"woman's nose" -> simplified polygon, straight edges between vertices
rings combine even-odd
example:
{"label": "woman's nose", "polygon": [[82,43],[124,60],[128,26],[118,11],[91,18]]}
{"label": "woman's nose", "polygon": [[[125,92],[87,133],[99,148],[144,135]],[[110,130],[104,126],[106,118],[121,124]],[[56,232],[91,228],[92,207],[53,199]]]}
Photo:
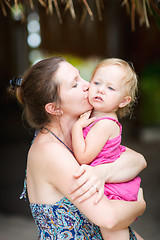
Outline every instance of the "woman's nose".
{"label": "woman's nose", "polygon": [[90,83],[88,81],[84,80],[83,81],[83,91],[88,91],[89,89]]}

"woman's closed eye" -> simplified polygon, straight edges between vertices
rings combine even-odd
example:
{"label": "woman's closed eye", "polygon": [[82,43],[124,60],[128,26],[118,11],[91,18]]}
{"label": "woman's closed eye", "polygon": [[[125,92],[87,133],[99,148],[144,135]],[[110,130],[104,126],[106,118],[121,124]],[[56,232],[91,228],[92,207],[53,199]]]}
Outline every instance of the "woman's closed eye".
{"label": "woman's closed eye", "polygon": [[76,88],[78,84],[78,81],[76,81],[73,85],[73,86],[71,87]]}

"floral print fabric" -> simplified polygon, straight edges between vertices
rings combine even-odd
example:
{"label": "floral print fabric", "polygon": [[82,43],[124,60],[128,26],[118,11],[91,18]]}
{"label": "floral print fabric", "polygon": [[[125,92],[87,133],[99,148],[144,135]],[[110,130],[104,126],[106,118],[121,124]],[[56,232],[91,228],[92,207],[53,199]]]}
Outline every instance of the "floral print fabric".
{"label": "floral print fabric", "polygon": [[[38,240],[58,240],[62,239],[71,240],[103,240],[99,227],[94,224],[81,213],[67,198],[63,198],[58,202],[53,205],[41,204],[30,204],[31,211],[36,224],[38,227]],[[137,240],[136,236],[129,226],[129,240]]]}
{"label": "floral print fabric", "polygon": [[73,240],[71,239],[80,240],[88,240],[86,239],[98,240],[96,239],[102,240],[102,235],[101,235],[99,227],[95,225],[80,212],[67,198],[63,198],[58,202],[53,205],[39,204],[30,204],[31,211],[36,224],[37,224],[39,232],[39,236],[38,239],[41,240],[55,240],[64,239],[69,240],[67,239]]}

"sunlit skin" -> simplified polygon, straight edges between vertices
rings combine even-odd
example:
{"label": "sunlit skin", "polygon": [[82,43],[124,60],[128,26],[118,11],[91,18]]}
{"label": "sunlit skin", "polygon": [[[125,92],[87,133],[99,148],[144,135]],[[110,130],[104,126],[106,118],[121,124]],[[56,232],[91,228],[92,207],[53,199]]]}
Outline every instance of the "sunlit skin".
{"label": "sunlit skin", "polygon": [[[135,218],[143,213],[145,208],[145,204],[142,191],[140,194],[139,200],[135,203],[110,201],[102,194],[99,203],[95,205],[95,203],[98,193],[95,189],[91,188],[95,183],[99,182],[99,188],[103,189],[105,177],[109,175],[112,180],[112,170],[110,170],[108,175],[107,167],[103,166],[93,168],[86,165],[81,167],[68,149],[51,134],[48,132],[39,132],[32,145],[28,153],[27,170],[27,186],[29,199],[30,203],[47,204],[53,204],[65,197],[69,199],[78,209],[94,223],[99,226],[105,227],[111,229],[121,229],[131,224]],[[79,71],[67,62],[60,63],[60,65],[56,73],[55,77],[60,87],[60,102],[56,103],[52,102],[46,104],[45,109],[50,118],[50,122],[44,127],[46,127],[60,138],[68,147],[72,148],[72,142],[71,129],[79,116],[92,108],[88,100],[88,91],[89,83],[83,80],[80,76]],[[137,154],[130,152],[131,161],[136,167],[134,175],[141,170],[142,166],[137,168],[137,165],[133,159],[137,158]],[[128,163],[124,154],[123,160],[120,166],[124,169],[128,168]],[[116,164],[118,171],[114,172],[115,179],[116,181],[120,171],[119,166]],[[91,171],[95,175],[92,177]],[[129,177],[125,175],[125,179]],[[104,211],[107,213],[104,216]]]}

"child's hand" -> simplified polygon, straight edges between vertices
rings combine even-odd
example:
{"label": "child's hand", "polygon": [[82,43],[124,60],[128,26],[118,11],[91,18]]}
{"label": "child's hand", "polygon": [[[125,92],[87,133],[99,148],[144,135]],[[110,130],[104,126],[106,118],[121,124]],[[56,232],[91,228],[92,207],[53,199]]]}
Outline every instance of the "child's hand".
{"label": "child's hand", "polygon": [[95,117],[89,118],[91,113],[91,109],[90,111],[88,111],[82,114],[78,120],[76,121],[75,125],[79,127],[83,128],[87,126],[93,122],[94,122],[96,118]]}

